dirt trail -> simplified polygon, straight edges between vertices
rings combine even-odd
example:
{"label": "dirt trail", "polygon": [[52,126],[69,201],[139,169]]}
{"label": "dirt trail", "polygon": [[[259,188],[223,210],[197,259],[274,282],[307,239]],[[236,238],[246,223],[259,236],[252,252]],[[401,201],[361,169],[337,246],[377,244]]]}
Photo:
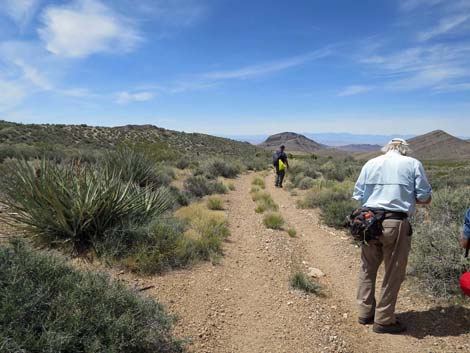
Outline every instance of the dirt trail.
{"label": "dirt trail", "polygon": [[[452,312],[443,315],[440,310],[433,312],[423,303],[404,291],[398,309],[406,309],[405,318],[418,323],[411,327],[411,336],[378,335],[371,332],[370,326],[361,326],[356,323],[355,300],[356,279],[359,251],[338,233],[320,225],[315,210],[300,210],[295,207],[295,199],[285,190],[275,189],[270,176],[266,178],[267,189],[278,204],[288,224],[296,228],[298,237],[290,238],[285,231],[274,231],[266,229],[262,223],[262,216],[254,212],[255,205],[249,194],[253,173],[236,179],[236,190],[225,196],[231,233],[229,240],[225,245],[225,255],[218,264],[204,263],[187,270],[173,271],[165,275],[142,278],[127,274],[118,276],[137,285],[154,284],[156,288],[145,292],[167,306],[170,312],[180,317],[175,329],[177,335],[181,337],[191,337],[190,352],[241,353],[281,352],[292,353],[335,352],[374,353],[397,352],[426,353],[470,351],[470,321],[468,317],[453,321]],[[326,289],[327,297],[308,296],[289,288],[289,276],[296,270],[307,270],[310,266],[319,268],[327,274],[320,281]],[[440,319],[446,315],[447,321]]]}
{"label": "dirt trail", "polygon": [[[278,189],[274,187],[272,177],[266,177],[267,188],[276,202],[280,205],[281,211],[288,222],[297,229],[299,237],[295,241],[297,247],[303,249],[304,260],[311,266],[320,268],[326,275],[325,280],[330,294],[327,301],[331,303],[330,308],[348,313],[348,319],[338,322],[337,328],[355,352],[451,352],[470,351],[470,317],[468,309],[462,308],[433,308],[432,304],[413,294],[407,287],[405,283],[400,294],[397,310],[402,311],[398,318],[407,323],[408,331],[406,335],[378,335],[373,333],[370,326],[362,326],[357,324],[356,303],[355,299],[357,274],[360,263],[360,249],[351,244],[345,234],[320,225],[318,212],[314,210],[301,210],[296,208],[296,201],[285,189]],[[379,283],[377,290],[381,289]]]}

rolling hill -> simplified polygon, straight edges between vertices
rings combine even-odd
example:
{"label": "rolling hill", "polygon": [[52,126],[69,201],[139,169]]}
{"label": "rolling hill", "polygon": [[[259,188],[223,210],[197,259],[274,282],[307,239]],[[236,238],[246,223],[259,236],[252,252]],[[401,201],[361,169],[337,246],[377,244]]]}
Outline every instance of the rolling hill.
{"label": "rolling hill", "polygon": [[280,145],[285,145],[287,151],[292,152],[313,153],[322,150],[326,149],[326,146],[308,138],[303,135],[292,132],[284,132],[269,136],[265,141],[258,145],[258,146],[271,151],[278,149]]}
{"label": "rolling hill", "polygon": [[[463,160],[470,160],[470,142],[456,137],[441,130],[436,130],[407,140],[410,146],[411,151],[410,155],[419,159],[426,160],[450,160],[454,161]],[[378,150],[373,152],[358,155],[357,158],[362,159],[369,159],[382,153]]]}
{"label": "rolling hill", "polygon": [[188,133],[170,130],[150,125],[129,125],[117,127],[98,127],[84,125],[42,124],[22,124],[4,121],[0,121],[0,150],[17,149],[24,152],[40,149],[46,149],[76,151],[93,151],[112,148],[121,145],[142,145],[149,146],[153,149],[164,153],[183,154],[198,157],[211,155],[234,156],[242,158],[251,158],[256,154],[265,152],[260,148],[249,143],[198,133]]}

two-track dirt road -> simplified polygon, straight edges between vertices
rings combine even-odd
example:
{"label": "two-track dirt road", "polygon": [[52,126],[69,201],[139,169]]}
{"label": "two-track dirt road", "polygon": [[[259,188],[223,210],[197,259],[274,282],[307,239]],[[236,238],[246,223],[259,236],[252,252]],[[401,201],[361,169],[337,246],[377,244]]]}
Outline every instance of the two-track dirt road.
{"label": "two-track dirt road", "polygon": [[[287,224],[296,228],[297,237],[289,237],[285,231],[274,231],[266,229],[262,223],[262,215],[254,212],[255,205],[249,193],[253,174],[247,174],[236,180],[236,190],[225,196],[231,235],[225,246],[225,255],[217,265],[205,263],[187,270],[173,271],[161,276],[141,278],[131,275],[119,276],[129,281],[155,284],[156,288],[146,292],[167,306],[169,311],[180,318],[176,326],[177,336],[192,338],[188,349],[195,352],[234,353],[285,352],[291,353],[316,352],[355,352],[359,353],[394,352],[455,352],[470,351],[470,323],[469,312],[464,310],[433,308],[404,287],[398,307],[410,329],[407,335],[395,336],[374,334],[369,326],[362,326],[356,323],[355,294],[359,252],[342,234],[320,225],[316,211],[296,209],[294,198],[285,190],[273,188],[271,176],[266,177],[267,190],[278,204]],[[326,297],[301,294],[289,287],[289,275],[296,270],[307,271],[309,267],[319,268],[327,275],[319,280],[325,288]]]}

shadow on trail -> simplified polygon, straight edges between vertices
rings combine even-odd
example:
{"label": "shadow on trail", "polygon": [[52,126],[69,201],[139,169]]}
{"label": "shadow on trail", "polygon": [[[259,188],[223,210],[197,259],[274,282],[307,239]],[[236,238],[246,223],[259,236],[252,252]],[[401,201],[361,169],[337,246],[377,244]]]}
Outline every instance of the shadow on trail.
{"label": "shadow on trail", "polygon": [[407,335],[421,339],[429,336],[440,337],[457,336],[470,333],[470,309],[457,306],[451,306],[449,307],[438,307],[432,308],[426,311],[409,311],[397,315],[399,320],[407,325]]}

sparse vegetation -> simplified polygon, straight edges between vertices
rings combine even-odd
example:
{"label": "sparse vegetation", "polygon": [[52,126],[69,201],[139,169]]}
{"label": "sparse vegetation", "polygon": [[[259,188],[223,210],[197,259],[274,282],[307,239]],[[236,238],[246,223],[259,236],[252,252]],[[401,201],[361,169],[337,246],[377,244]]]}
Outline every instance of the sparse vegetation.
{"label": "sparse vegetation", "polygon": [[123,286],[102,275],[76,271],[50,253],[43,254],[26,248],[23,243],[16,241],[10,246],[0,246],[0,295],[2,306],[0,313],[0,343],[1,351],[6,353],[27,352],[45,353],[50,352],[118,352],[166,353],[183,351],[181,343],[175,340],[171,334],[172,318],[166,315],[161,305],[153,300],[141,298]]}
{"label": "sparse vegetation", "polygon": [[323,290],[321,285],[315,282],[302,272],[298,271],[300,272],[295,272],[290,278],[290,284],[292,288],[300,290],[310,294],[321,295]]}
{"label": "sparse vegetation", "polygon": [[201,166],[202,174],[206,175],[208,178],[215,179],[218,177],[232,178],[236,178],[240,173],[242,169],[241,165],[235,162],[229,162],[224,160],[218,159],[214,159],[208,161]]}
{"label": "sparse vegetation", "polygon": [[285,222],[282,216],[278,213],[270,212],[265,215],[263,219],[263,222],[266,227],[270,229],[281,230]]}
{"label": "sparse vegetation", "polygon": [[213,210],[222,210],[224,209],[223,205],[223,201],[220,197],[216,196],[212,196],[207,198],[207,205],[208,209]]}
{"label": "sparse vegetation", "polygon": [[231,191],[235,191],[236,189],[235,183],[231,182],[228,182],[227,184],[227,188]]}
{"label": "sparse vegetation", "polygon": [[436,191],[433,195],[433,200],[431,205],[418,211],[413,220],[414,233],[412,238],[413,244],[410,259],[410,268],[411,272],[427,292],[437,297],[448,298],[461,292],[458,286],[458,279],[462,272],[470,269],[470,260],[463,257],[463,251],[458,241],[462,228],[463,216],[466,208],[470,206],[470,188],[462,187],[454,190],[447,188]]}
{"label": "sparse vegetation", "polygon": [[252,185],[260,188],[261,189],[265,189],[265,183],[264,179],[258,176],[254,178],[252,182]]}
{"label": "sparse vegetation", "polygon": [[315,181],[313,178],[309,177],[303,177],[298,183],[298,188],[304,190],[310,189],[311,188],[315,185]]}
{"label": "sparse vegetation", "polygon": [[289,228],[287,231],[288,235],[291,237],[296,237],[297,233],[296,229],[292,228]]}
{"label": "sparse vegetation", "polygon": [[197,176],[192,176],[186,179],[184,186],[188,193],[195,197],[202,197],[207,195],[218,194],[223,194],[227,192],[227,189],[223,183],[217,181],[211,180],[202,175],[195,175]]}

